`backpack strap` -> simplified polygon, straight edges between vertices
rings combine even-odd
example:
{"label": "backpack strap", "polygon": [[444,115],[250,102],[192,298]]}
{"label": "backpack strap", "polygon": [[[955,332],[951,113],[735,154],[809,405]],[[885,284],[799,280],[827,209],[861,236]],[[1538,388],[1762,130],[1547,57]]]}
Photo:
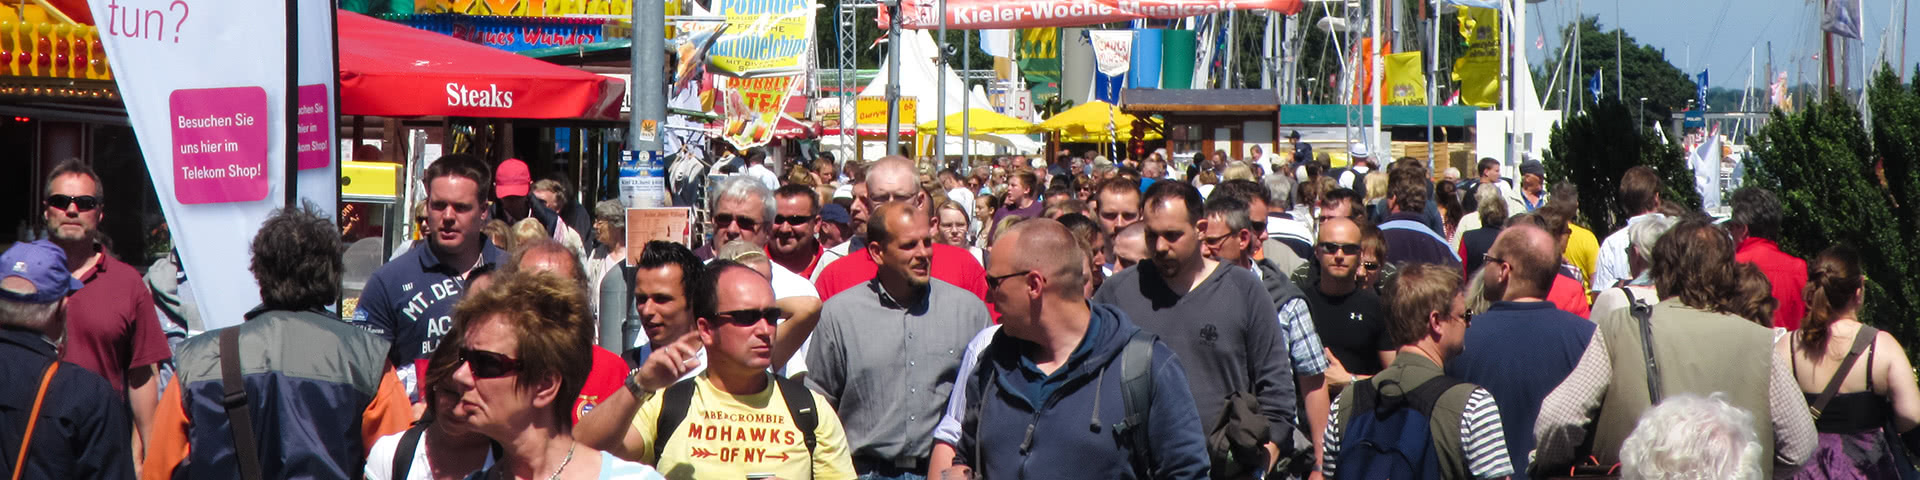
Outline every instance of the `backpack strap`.
{"label": "backpack strap", "polygon": [[1819,419],[1823,410],[1833,398],[1858,359],[1872,344],[1878,333],[1877,329],[1863,324],[1857,333],[1848,353],[1824,389],[1810,406],[1810,412],[1815,420]]}
{"label": "backpack strap", "polygon": [[392,469],[388,478],[401,479],[408,478],[413,461],[421,441],[422,434],[427,426],[427,422],[416,422],[401,436],[392,461]]}
{"label": "backpack strap", "polygon": [[[1425,235],[1443,245],[1449,245],[1450,243],[1446,238],[1437,233],[1425,224],[1417,221],[1403,219],[1390,221],[1380,224],[1378,228],[1382,230],[1397,230],[1417,232]],[[1454,261],[1461,261],[1459,254],[1449,247],[1444,250],[1454,257]]]}
{"label": "backpack strap", "polygon": [[1130,455],[1137,473],[1144,477],[1150,472],[1149,458],[1150,432],[1148,427],[1154,389],[1154,379],[1151,373],[1154,344],[1157,340],[1157,336],[1143,329],[1138,329],[1132,334],[1120,355],[1121,383],[1125,414],[1122,423],[1115,426],[1115,432],[1122,441],[1130,444]]}
{"label": "backpack strap", "polygon": [[813,455],[817,442],[816,432],[819,422],[816,406],[810,390],[799,382],[779,375],[774,375],[773,379],[783,399],[796,426],[801,432],[810,457]]}
{"label": "backpack strap", "polygon": [[1631,313],[1638,324],[1642,335],[1641,340],[1647,372],[1647,387],[1650,398],[1650,405],[1658,405],[1662,398],[1661,385],[1661,378],[1655,358],[1651,325],[1652,306],[1631,302],[1631,296],[1629,296]]}
{"label": "backpack strap", "polygon": [[656,420],[655,438],[652,446],[654,462],[658,463],[666,445],[676,429],[684,420],[695,390],[694,379],[688,379],[676,383],[666,389],[663,393],[662,404],[659,416]]}
{"label": "backpack strap", "polygon": [[241,479],[257,480],[262,478],[252,419],[249,410],[250,401],[242,378],[239,345],[239,331],[236,327],[222,330],[219,335],[219,354],[224,392],[222,403],[229,417],[231,430],[235,444],[235,455]]}
{"label": "backpack strap", "polygon": [[13,467],[11,480],[19,480],[26,468],[25,464],[28,452],[41,408],[52,379],[59,369],[59,361],[55,360],[45,367],[39,387],[30,410],[24,433],[21,441],[17,459]]}

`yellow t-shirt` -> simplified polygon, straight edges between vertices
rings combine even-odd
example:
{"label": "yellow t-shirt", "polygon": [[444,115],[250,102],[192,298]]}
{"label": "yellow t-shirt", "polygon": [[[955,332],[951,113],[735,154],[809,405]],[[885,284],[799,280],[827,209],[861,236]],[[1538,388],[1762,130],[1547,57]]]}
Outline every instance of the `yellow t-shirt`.
{"label": "yellow t-shirt", "polygon": [[717,390],[704,374],[694,377],[695,389],[684,418],[676,430],[669,437],[660,459],[652,458],[658,418],[665,392],[655,394],[645,401],[635,417],[633,427],[641,438],[641,462],[653,465],[669,479],[738,479],[755,474],[772,474],[786,480],[825,479],[829,480],[852,479],[856,477],[846,436],[837,414],[820,394],[812,392],[818,419],[814,456],[810,458],[804,441],[776,384],[770,382],[764,391],[750,395],[735,395]]}
{"label": "yellow t-shirt", "polygon": [[1571,232],[1569,236],[1566,249],[1563,255],[1568,262],[1581,270],[1582,278],[1580,280],[1584,288],[1589,286],[1595,271],[1596,262],[1599,251],[1599,244],[1593,232],[1577,224],[1569,222]]}

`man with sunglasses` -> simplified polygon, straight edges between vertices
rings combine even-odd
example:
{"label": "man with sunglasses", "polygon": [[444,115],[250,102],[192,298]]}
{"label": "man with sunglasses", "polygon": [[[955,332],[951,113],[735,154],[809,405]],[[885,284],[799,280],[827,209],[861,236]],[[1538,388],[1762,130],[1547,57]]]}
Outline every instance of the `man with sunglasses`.
{"label": "man with sunglasses", "polygon": [[[637,412],[630,414],[631,424],[607,450],[622,458],[651,464],[674,478],[740,478],[763,474],[792,479],[853,479],[847,433],[827,399],[798,382],[771,373],[773,336],[783,313],[775,305],[770,281],[753,269],[731,261],[716,260],[700,274],[692,297],[696,331],[651,358],[628,378],[628,394],[643,401]],[[691,378],[679,379],[697,362],[686,351],[703,344],[707,351],[705,371]],[[811,431],[802,430],[807,423],[813,423]]]}
{"label": "man with sunglasses", "polygon": [[1362,237],[1361,226],[1346,218],[1333,218],[1322,223],[1318,236],[1315,264],[1318,269],[1317,282],[1305,289],[1305,295],[1316,329],[1324,346],[1331,354],[1333,362],[1325,374],[1330,388],[1336,392],[1352,382],[1355,376],[1372,375],[1391,362],[1398,347],[1387,334],[1388,325],[1380,295],[1360,284]]}
{"label": "man with sunglasses", "polygon": [[820,221],[819,217],[820,205],[817,191],[803,185],[788,185],[775,190],[776,214],[773,218],[771,240],[767,245],[767,253],[773,262],[811,281],[817,281],[825,266],[844,256],[830,251],[815,237]]}
{"label": "man with sunglasses", "polygon": [[453,308],[466,293],[471,272],[494,269],[507,260],[507,253],[488,240],[482,230],[488,218],[491,181],[485,162],[472,155],[456,154],[440,157],[425,170],[428,235],[425,248],[413,248],[401,257],[380,267],[368,280],[350,322],[393,342],[387,356],[406,389],[410,400],[424,410],[418,382],[425,372],[428,354],[437,349],[443,336],[451,329]]}
{"label": "man with sunglasses", "polygon": [[[1501,299],[1482,312],[1473,316],[1464,338],[1464,352],[1445,364],[1448,376],[1481,385],[1501,401],[1501,420],[1504,425],[1533,425],[1544,398],[1570,374],[1584,353],[1597,324],[1560,309],[1546,299],[1561,262],[1553,235],[1527,221],[1503,230],[1485,259],[1484,287],[1487,296]],[[1518,479],[1524,479],[1536,438],[1526,428],[1510,429],[1504,438]]]}
{"label": "man with sunglasses", "polygon": [[[899,201],[879,205],[868,225],[866,257],[880,268],[873,279],[827,300],[807,356],[807,385],[822,394],[846,422],[856,470],[865,478],[915,478],[927,472],[932,445],[931,433],[943,412],[967,343],[990,323],[988,310],[975,294],[933,277],[931,221],[922,207]],[[884,171],[876,166],[875,178]]]}
{"label": "man with sunglasses", "polygon": [[142,277],[142,272],[115,257],[99,240],[105,204],[99,175],[87,164],[77,159],[58,163],[47,177],[43,216],[52,243],[64,250],[67,270],[86,286],[68,299],[62,358],[102,376],[115,391],[124,394],[132,408],[134,461],[138,462],[149,437],[159,397],[155,366],[172,358],[150,291]]}
{"label": "man with sunglasses", "polygon": [[[1211,449],[1215,478],[1243,476],[1267,471],[1276,461],[1310,445],[1294,442],[1296,398],[1289,348],[1276,321],[1276,308],[1258,281],[1246,271],[1202,255],[1202,233],[1212,228],[1197,190],[1185,182],[1157,182],[1145,193],[1142,211],[1151,258],[1108,279],[1091,301],[1116,306],[1140,327],[1161,336],[1187,367],[1188,381],[1202,422],[1214,433],[1251,437],[1228,448]],[[1254,413],[1248,417],[1235,416],[1236,411]]]}

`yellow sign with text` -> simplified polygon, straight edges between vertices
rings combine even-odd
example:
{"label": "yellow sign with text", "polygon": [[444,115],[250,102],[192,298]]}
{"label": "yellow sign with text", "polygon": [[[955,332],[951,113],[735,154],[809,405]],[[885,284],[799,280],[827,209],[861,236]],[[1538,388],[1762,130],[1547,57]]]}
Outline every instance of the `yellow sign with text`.
{"label": "yellow sign with text", "polygon": [[[875,126],[884,128],[888,123],[888,104],[885,97],[871,96],[863,96],[856,99],[857,125],[865,127]],[[916,123],[916,116],[917,98],[900,98],[900,105],[901,124],[904,130],[913,128]]]}

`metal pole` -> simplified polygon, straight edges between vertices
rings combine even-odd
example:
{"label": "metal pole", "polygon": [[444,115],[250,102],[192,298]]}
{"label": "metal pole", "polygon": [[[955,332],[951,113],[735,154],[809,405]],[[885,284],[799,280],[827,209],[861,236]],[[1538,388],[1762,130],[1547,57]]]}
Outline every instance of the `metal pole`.
{"label": "metal pole", "polygon": [[[298,63],[299,25],[297,20],[298,0],[285,0],[285,9],[286,38],[285,47],[285,82],[283,94],[284,112],[284,140],[285,156],[282,163],[284,170],[284,208],[298,208],[297,179],[298,169],[298,113],[299,109],[298,86]],[[330,128],[323,124],[320,128]]]}
{"label": "metal pole", "polygon": [[973,30],[963,30],[963,48],[960,56],[961,66],[960,70],[963,90],[962,131],[962,167],[970,167],[971,147],[970,111],[971,87],[966,80],[971,70],[970,58],[971,54]]}
{"label": "metal pole", "polygon": [[[632,24],[630,58],[632,69],[630,88],[631,108],[627,137],[628,148],[637,151],[658,152],[663,148],[658,132],[665,119],[665,105],[664,56],[665,0],[637,0],[632,11]],[[649,120],[653,121],[655,134],[650,136],[642,135],[642,125]]]}
{"label": "metal pole", "polygon": [[946,81],[948,56],[947,45],[947,17],[944,13],[946,9],[946,0],[939,0],[938,7],[940,12],[939,19],[939,37],[936,43],[937,83],[937,98],[936,115],[937,131],[933,137],[936,164],[945,162],[946,113]]}
{"label": "metal pole", "polygon": [[899,65],[901,16],[904,12],[899,8],[901,4],[900,0],[887,0],[881,8],[892,8],[890,19],[890,27],[887,33],[889,52],[887,62],[888,81],[886,87],[886,97],[888,105],[887,147],[886,155],[895,155],[899,153],[900,119]]}
{"label": "metal pole", "polygon": [[1383,158],[1390,158],[1379,139],[1382,123],[1382,101],[1384,96],[1381,91],[1384,63],[1380,51],[1384,36],[1381,19],[1382,13],[1381,0],[1373,0],[1370,18],[1373,42],[1369,47],[1368,57],[1371,65],[1369,90],[1372,101],[1373,128],[1365,138],[1373,155]]}
{"label": "metal pole", "polygon": [[1437,76],[1439,36],[1439,21],[1441,14],[1441,4],[1436,0],[1430,13],[1431,17],[1431,37],[1429,58],[1427,106],[1428,114],[1427,134],[1428,152],[1428,171],[1433,172],[1436,162],[1436,155],[1434,151],[1434,108],[1437,102]]}

